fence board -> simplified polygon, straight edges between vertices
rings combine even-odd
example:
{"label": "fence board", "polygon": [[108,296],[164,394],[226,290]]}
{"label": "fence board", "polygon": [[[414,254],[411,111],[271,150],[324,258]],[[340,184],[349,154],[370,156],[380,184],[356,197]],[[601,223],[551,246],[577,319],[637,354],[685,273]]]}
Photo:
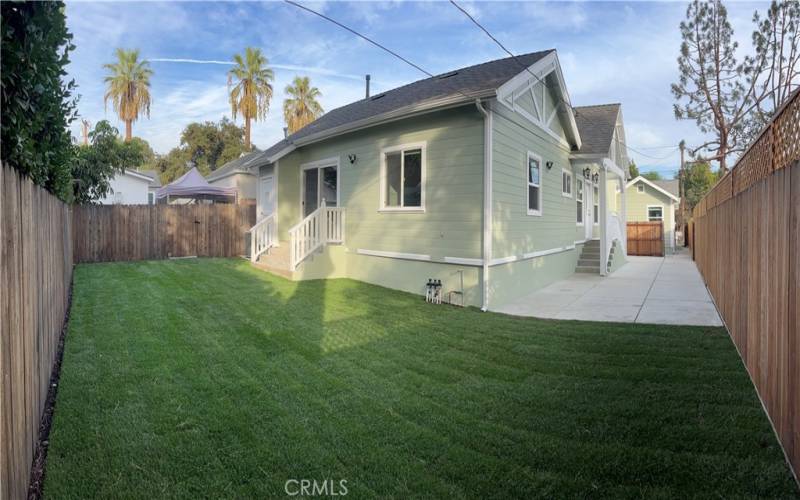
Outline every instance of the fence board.
{"label": "fence board", "polygon": [[800,471],[800,295],[798,289],[800,278],[800,152],[796,139],[800,134],[800,93],[795,92],[792,98],[728,174],[698,203],[693,212],[691,245],[693,257],[716,303],[761,399],[796,477]]}
{"label": "fence board", "polygon": [[10,168],[0,165],[0,295],[0,498],[26,499],[30,472],[36,448],[40,421],[47,395],[50,378],[68,302],[73,257],[71,216],[69,207]]}
{"label": "fence board", "polygon": [[663,256],[664,245],[663,232],[663,224],[660,222],[627,222],[627,255],[652,256]]}
{"label": "fence board", "polygon": [[91,206],[73,207],[73,233],[76,263],[162,259],[172,257],[198,256],[207,257],[232,257],[246,254],[245,234],[255,223],[256,205],[215,204],[211,205],[189,205]]}

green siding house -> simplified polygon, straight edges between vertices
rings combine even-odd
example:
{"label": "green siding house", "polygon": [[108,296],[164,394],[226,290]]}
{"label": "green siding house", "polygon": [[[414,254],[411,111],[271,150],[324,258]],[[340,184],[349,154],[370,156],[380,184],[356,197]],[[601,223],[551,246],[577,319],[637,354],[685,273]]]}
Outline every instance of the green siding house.
{"label": "green siding house", "polygon": [[680,201],[677,180],[663,180],[651,181],[639,175],[628,182],[626,186],[628,191],[627,202],[626,221],[633,222],[661,221],[663,225],[664,253],[674,253],[676,245],[676,223],[675,214]]}
{"label": "green siding house", "polygon": [[624,263],[626,160],[621,105],[572,107],[555,50],[548,50],[459,69],[360,100],[332,111],[259,154],[258,159],[248,162],[258,178],[257,200],[260,221],[251,229],[251,258],[258,266],[295,280],[345,277],[426,295],[428,280],[441,280],[442,301],[494,309],[515,298],[580,270],[604,275]]}

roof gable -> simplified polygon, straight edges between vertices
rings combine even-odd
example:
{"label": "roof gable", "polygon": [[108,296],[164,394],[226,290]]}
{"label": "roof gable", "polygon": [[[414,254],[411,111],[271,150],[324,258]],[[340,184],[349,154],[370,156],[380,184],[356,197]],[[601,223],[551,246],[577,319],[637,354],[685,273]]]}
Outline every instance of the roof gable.
{"label": "roof gable", "polygon": [[574,112],[575,120],[583,141],[581,147],[577,152],[581,154],[609,155],[621,107],[619,103],[610,104],[575,107]]}
{"label": "roof gable", "polygon": [[630,181],[626,184],[626,188],[629,188],[635,184],[640,182],[652,188],[658,192],[665,195],[671,199],[676,202],[680,201],[679,197],[673,194],[661,187],[657,185],[653,182],[641,176],[638,176]]}
{"label": "roof gable", "polygon": [[[582,139],[573,114],[569,96],[556,52],[554,50],[524,69],[497,89],[497,98],[500,103],[516,111],[560,142],[573,149],[579,149],[582,144]],[[529,100],[533,101],[536,113],[530,113],[526,106]],[[556,121],[560,122],[560,127],[553,125]],[[566,138],[562,137],[561,130]]]}

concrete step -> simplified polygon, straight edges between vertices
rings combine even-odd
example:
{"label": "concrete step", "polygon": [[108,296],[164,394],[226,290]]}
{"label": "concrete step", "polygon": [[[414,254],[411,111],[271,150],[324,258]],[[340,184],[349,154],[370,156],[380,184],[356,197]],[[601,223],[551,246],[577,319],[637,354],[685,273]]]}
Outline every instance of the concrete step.
{"label": "concrete step", "polygon": [[599,274],[600,269],[599,266],[580,266],[580,265],[576,267],[576,273],[590,273]]}
{"label": "concrete step", "polygon": [[254,262],[256,263],[251,263],[254,267],[288,279],[292,279],[292,273],[288,267],[284,268],[273,267],[266,264],[262,262]]}
{"label": "concrete step", "polygon": [[577,266],[588,266],[595,267],[599,268],[600,264],[600,260],[598,259],[593,260],[591,259],[586,259],[580,258],[577,263]]}

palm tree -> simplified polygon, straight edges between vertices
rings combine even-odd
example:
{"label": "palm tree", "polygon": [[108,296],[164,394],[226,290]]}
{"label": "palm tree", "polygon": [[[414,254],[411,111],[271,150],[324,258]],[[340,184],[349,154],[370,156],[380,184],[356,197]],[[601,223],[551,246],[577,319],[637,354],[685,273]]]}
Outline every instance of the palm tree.
{"label": "palm tree", "polygon": [[285,90],[287,97],[284,102],[284,116],[288,129],[288,133],[293,133],[319,118],[325,112],[316,99],[323,96],[317,87],[311,87],[310,82],[308,77],[298,77],[294,78],[292,86],[288,84]]}
{"label": "palm tree", "polygon": [[228,73],[228,83],[233,120],[240,112],[245,121],[245,147],[248,151],[251,147],[251,119],[260,120],[264,119],[269,109],[269,105],[273,91],[270,81],[274,79],[273,71],[268,67],[268,59],[262,54],[260,49],[247,47],[243,58],[239,53],[233,56],[235,65]]}
{"label": "palm tree", "polygon": [[107,107],[108,99],[112,100],[114,110],[126,126],[125,140],[129,141],[132,136],[132,123],[139,118],[139,113],[143,111],[149,119],[151,101],[150,88],[150,78],[153,74],[148,61],[144,60],[139,61],[139,50],[126,50],[120,48],[116,49],[117,62],[112,64],[104,64],[103,67],[111,72],[104,80],[107,85],[107,90],[104,97],[104,103]]}

